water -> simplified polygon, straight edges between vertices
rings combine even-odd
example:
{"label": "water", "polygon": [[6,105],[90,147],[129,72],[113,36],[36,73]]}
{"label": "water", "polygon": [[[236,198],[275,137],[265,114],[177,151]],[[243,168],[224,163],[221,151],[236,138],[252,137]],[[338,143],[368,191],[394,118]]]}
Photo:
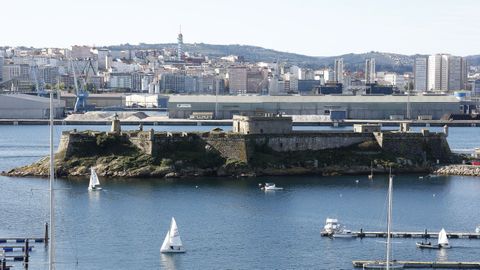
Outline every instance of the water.
{"label": "water", "polygon": [[[385,230],[387,178],[379,176],[370,182],[365,176],[309,177],[276,177],[249,179],[212,178],[175,180],[145,179],[114,180],[103,183],[104,191],[87,193],[87,179],[75,180],[58,179],[57,184],[59,189],[56,193],[57,217],[57,269],[352,269],[351,261],[361,259],[383,259],[385,254],[383,239],[333,239],[319,237],[326,217],[337,217],[352,230]],[[426,228],[438,232],[443,226],[447,231],[473,231],[480,220],[477,216],[480,208],[480,178],[468,177],[441,177],[419,180],[417,175],[399,175],[394,180],[394,230],[422,231]],[[0,207],[2,215],[0,222],[0,237],[43,236],[43,223],[48,220],[48,184],[45,179],[0,177]],[[29,163],[48,153],[48,126],[0,126],[0,171]],[[398,259],[425,260],[476,261],[480,250],[480,240],[450,240],[454,248],[447,250],[419,250],[415,248],[415,239],[394,239],[394,257]],[[160,255],[159,249],[173,215],[176,219],[188,253],[173,255]],[[450,147],[461,149],[478,147],[479,128],[451,128],[449,139]],[[47,252],[42,244],[35,244],[31,259],[30,269],[47,269]],[[266,194],[257,188],[257,182],[273,181],[285,191]],[[210,130],[211,127],[159,127],[158,130]],[[61,130],[75,128],[70,126],[58,126],[55,131],[57,143]],[[108,126],[76,127],[77,129],[107,130]],[[21,263],[15,263],[16,269],[21,268]]]}

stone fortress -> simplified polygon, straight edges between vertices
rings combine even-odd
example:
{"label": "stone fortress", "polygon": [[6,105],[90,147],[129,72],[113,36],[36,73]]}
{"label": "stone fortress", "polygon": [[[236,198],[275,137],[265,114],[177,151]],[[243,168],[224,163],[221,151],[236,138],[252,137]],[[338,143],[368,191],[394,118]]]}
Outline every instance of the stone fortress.
{"label": "stone fortress", "polygon": [[133,145],[141,152],[150,156],[160,158],[178,151],[188,149],[192,151],[213,151],[226,160],[236,161],[248,164],[261,149],[282,153],[331,150],[347,148],[364,143],[374,144],[378,149],[391,155],[413,160],[417,162],[448,163],[451,156],[450,148],[446,140],[448,129],[447,127],[444,133],[434,133],[424,129],[420,132],[411,132],[407,123],[402,123],[399,131],[381,131],[381,127],[375,124],[355,125],[353,131],[297,131],[292,129],[292,118],[279,115],[267,114],[259,116],[249,116],[235,115],[233,119],[233,128],[231,132],[224,132],[220,127],[208,132],[156,132],[152,129],[144,132],[142,127],[136,131],[122,131],[119,119],[112,120],[112,132],[83,132],[71,131],[63,132],[57,154],[66,159],[73,156],[89,155],[85,149],[95,150],[99,140],[111,137],[115,137],[115,148],[127,145]]}

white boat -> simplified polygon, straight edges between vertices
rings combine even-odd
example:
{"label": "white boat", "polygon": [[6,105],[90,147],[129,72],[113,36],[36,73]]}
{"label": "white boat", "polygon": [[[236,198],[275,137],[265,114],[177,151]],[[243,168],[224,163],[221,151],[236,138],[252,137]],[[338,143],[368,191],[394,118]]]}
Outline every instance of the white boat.
{"label": "white boat", "polygon": [[475,230],[475,233],[480,234],[480,225],[478,225]]}
{"label": "white boat", "polygon": [[438,239],[438,241],[436,245],[434,245],[430,242],[417,242],[416,245],[419,248],[435,249],[450,248],[448,237],[446,232],[445,229],[441,228],[443,229],[439,232]]}
{"label": "white boat", "polygon": [[90,191],[101,190],[100,182],[99,181],[98,176],[95,171],[94,168],[91,168],[90,180],[89,183],[88,190]]}
{"label": "white boat", "polygon": [[392,196],[393,192],[393,177],[391,174],[391,168],[390,171],[389,181],[388,196],[388,202],[387,225],[387,232],[386,255],[386,261],[376,261],[371,263],[367,263],[363,265],[363,269],[400,269],[404,268],[404,265],[397,262],[391,259],[391,235],[392,213],[392,209],[393,200]]}
{"label": "white boat", "polygon": [[337,232],[334,232],[332,235],[333,238],[353,238],[357,236],[356,234],[353,234],[351,230],[348,230],[344,228],[343,228]]}
{"label": "white boat", "polygon": [[161,253],[182,253],[186,252],[179,234],[178,228],[175,219],[172,217],[170,228],[166,235],[160,250]]}
{"label": "white boat", "polygon": [[283,188],[281,187],[275,187],[277,186],[273,183],[265,183],[265,185],[260,188],[264,190],[264,191],[268,191],[283,190]]}
{"label": "white boat", "polygon": [[341,228],[340,223],[339,225],[338,219],[332,218],[327,218],[325,224],[324,228],[324,232],[328,234],[332,234],[339,231]]}

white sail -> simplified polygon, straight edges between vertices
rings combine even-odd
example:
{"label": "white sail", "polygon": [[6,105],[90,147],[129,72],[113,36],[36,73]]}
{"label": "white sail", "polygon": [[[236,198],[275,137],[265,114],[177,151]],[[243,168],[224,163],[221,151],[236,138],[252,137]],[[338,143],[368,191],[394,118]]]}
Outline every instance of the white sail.
{"label": "white sail", "polygon": [[98,176],[93,168],[91,168],[91,172],[89,185],[89,189],[92,189],[100,185],[100,183],[98,177]]}
{"label": "white sail", "polygon": [[172,246],[179,247],[183,246],[179,233],[177,225],[175,219],[172,217],[171,225],[170,230],[170,243]]}
{"label": "white sail", "polygon": [[169,231],[167,231],[166,235],[160,250],[162,252],[168,251],[170,248],[169,242],[170,238],[169,235]]}
{"label": "white sail", "polygon": [[163,243],[160,250],[163,253],[174,253],[185,252],[182,241],[180,237],[177,225],[175,219],[172,217],[170,228],[167,233],[166,235]]}
{"label": "white sail", "polygon": [[446,231],[442,228],[443,229],[439,232],[438,239],[438,245],[443,245],[441,246],[448,245],[449,245],[449,243]]}

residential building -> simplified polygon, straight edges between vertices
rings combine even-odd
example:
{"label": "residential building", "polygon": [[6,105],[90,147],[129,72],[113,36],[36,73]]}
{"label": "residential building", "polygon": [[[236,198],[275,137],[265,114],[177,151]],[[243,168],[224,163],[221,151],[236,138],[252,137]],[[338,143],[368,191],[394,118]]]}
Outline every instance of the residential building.
{"label": "residential building", "polygon": [[464,58],[447,54],[437,54],[429,56],[428,61],[428,90],[439,91],[449,91],[465,89],[467,82],[467,74],[466,61]]}
{"label": "residential building", "polygon": [[108,49],[105,49],[101,48],[103,49],[98,49],[98,56],[97,54],[98,62],[98,69],[102,71],[105,71],[109,69],[110,67],[111,58],[110,53]]}
{"label": "residential building", "polygon": [[75,45],[71,47],[71,58],[76,59],[84,59],[91,58],[92,56],[92,47],[88,46],[81,46]]}
{"label": "residential building", "polygon": [[233,94],[246,93],[247,89],[247,68],[245,67],[240,67],[236,66],[238,67],[232,67],[228,68],[228,74],[229,90],[230,94]]}
{"label": "residential building", "polygon": [[365,82],[366,84],[375,83],[376,79],[376,75],[375,60],[374,58],[368,58],[370,59],[366,59],[365,64],[365,72],[364,70],[365,76]]}
{"label": "residential building", "polygon": [[334,66],[334,82],[337,83],[343,83],[343,79],[344,79],[343,75],[344,71],[343,58],[338,58],[340,59],[335,59]]}
{"label": "residential building", "polygon": [[110,88],[127,89],[132,89],[132,77],[130,73],[111,73],[110,75],[109,82],[109,86]]}
{"label": "residential building", "polygon": [[428,90],[428,57],[418,57],[415,59],[414,66],[414,90],[423,92]]}

